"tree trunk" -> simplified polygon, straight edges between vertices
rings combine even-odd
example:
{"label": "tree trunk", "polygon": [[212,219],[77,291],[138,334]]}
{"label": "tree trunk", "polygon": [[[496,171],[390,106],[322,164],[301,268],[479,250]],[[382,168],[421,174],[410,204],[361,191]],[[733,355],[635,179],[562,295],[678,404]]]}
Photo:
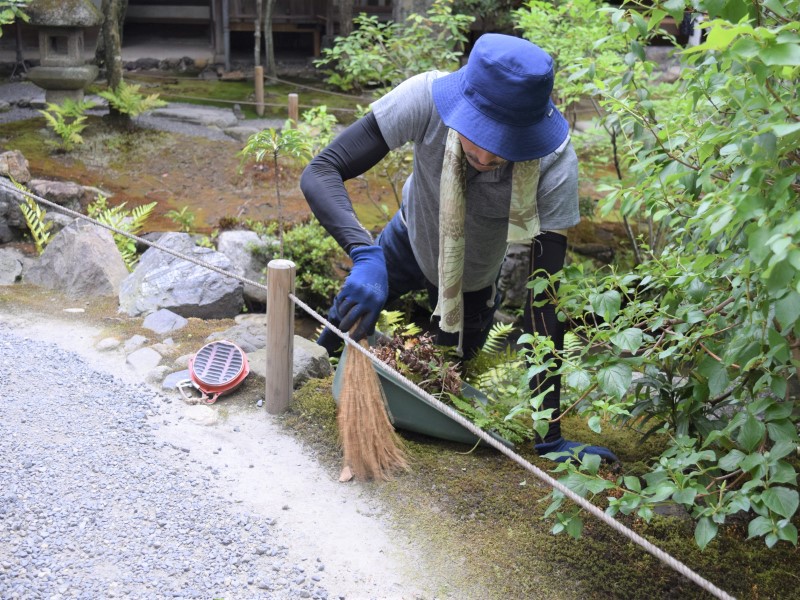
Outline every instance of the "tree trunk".
{"label": "tree trunk", "polygon": [[265,43],[265,66],[264,70],[267,77],[275,78],[277,74],[272,31],[272,18],[274,6],[276,0],[263,0],[263,16]]}
{"label": "tree trunk", "polygon": [[254,66],[261,66],[261,34],[262,12],[262,0],[256,0],[256,13],[254,25]]}
{"label": "tree trunk", "polygon": [[[97,44],[95,54],[95,64],[99,67],[104,68],[106,64],[106,59],[104,26],[101,27],[98,33]],[[122,44],[124,22],[129,0],[116,0],[118,6],[116,19],[118,26],[119,47],[121,48]],[[101,10],[104,16],[108,14],[107,1],[103,0]]]}
{"label": "tree trunk", "polygon": [[339,36],[344,37],[348,36],[353,30],[353,0],[339,0]]}
{"label": "tree trunk", "polygon": [[[102,36],[104,40],[104,62],[106,73],[107,85],[110,90],[117,90],[122,80],[122,65],[121,52],[120,21],[119,17],[122,0],[102,0],[102,11],[105,17],[102,27]],[[128,116],[121,113],[112,107],[109,107],[109,117],[115,124],[128,124],[130,120]]]}

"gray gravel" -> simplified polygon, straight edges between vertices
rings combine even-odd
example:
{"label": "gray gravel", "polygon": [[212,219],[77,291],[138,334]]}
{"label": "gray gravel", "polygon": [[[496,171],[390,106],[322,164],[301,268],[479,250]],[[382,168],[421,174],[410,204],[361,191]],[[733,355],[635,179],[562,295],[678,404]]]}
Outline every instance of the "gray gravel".
{"label": "gray gravel", "polygon": [[82,357],[53,345],[18,336],[0,322],[0,388],[3,392],[0,436],[0,599],[36,599],[133,597],[138,598],[266,598],[270,599],[327,598],[324,563],[312,556],[287,560],[288,549],[276,541],[275,518],[253,514],[223,498],[211,468],[200,469],[186,449],[157,440],[154,433],[170,400],[145,385],[132,385],[93,369]]}

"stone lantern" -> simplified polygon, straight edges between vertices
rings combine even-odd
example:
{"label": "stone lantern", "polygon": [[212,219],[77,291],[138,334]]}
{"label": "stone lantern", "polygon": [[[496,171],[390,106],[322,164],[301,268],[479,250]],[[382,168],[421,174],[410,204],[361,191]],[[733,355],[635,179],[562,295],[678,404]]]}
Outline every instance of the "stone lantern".
{"label": "stone lantern", "polygon": [[84,30],[100,25],[103,20],[102,14],[91,0],[32,0],[25,9],[30,18],[30,23],[38,28],[39,36],[40,65],[29,70],[28,79],[45,90],[45,98],[48,103],[61,104],[66,98],[78,101],[83,100],[85,88],[98,76],[98,66],[86,64],[84,57]]}

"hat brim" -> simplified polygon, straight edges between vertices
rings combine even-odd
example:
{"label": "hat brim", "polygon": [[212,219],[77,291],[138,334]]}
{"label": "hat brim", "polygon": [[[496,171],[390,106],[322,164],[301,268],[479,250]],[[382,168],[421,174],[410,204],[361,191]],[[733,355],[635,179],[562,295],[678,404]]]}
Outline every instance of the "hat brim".
{"label": "hat brim", "polygon": [[550,99],[544,117],[536,123],[523,125],[516,125],[512,123],[501,123],[485,114],[466,99],[462,93],[465,67],[457,71],[438,78],[432,84],[433,99],[439,113],[446,126],[456,131],[481,148],[509,161],[518,162],[537,159],[547,155],[558,149],[567,137],[569,132],[569,124]]}

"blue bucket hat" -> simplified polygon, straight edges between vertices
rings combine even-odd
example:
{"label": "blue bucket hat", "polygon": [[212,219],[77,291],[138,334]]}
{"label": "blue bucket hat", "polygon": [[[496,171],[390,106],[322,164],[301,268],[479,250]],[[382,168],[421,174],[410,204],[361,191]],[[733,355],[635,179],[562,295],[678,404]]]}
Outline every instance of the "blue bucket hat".
{"label": "blue bucket hat", "polygon": [[456,131],[481,148],[512,162],[526,161],[542,157],[556,150],[568,136],[569,125],[550,99],[554,80],[553,60],[547,53],[533,43],[513,36],[498,34],[484,34],[476,42],[465,66],[455,72],[439,78],[433,82],[432,90],[434,102],[445,125]]}

